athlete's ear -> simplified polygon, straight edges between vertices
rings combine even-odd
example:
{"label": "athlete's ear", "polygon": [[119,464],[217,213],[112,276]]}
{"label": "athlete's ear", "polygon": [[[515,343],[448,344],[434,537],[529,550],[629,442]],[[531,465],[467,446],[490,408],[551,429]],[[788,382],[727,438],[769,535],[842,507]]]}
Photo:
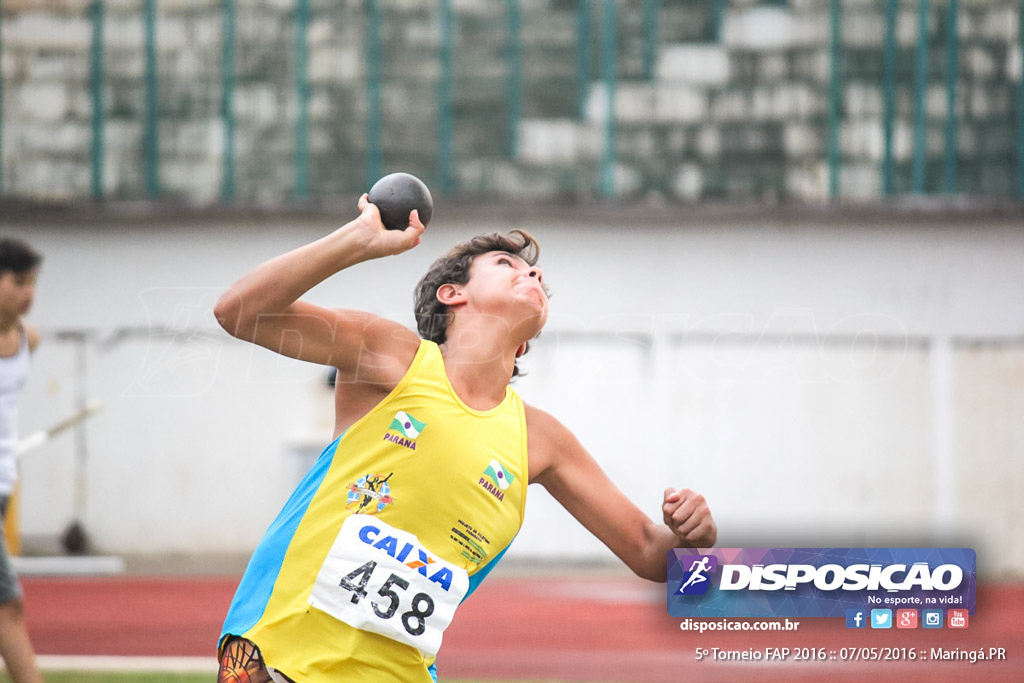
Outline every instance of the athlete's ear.
{"label": "athlete's ear", "polygon": [[447,305],[452,305],[464,302],[465,298],[464,294],[457,285],[451,283],[447,283],[442,285],[438,288],[436,297],[440,303]]}
{"label": "athlete's ear", "polygon": [[516,358],[520,358],[527,352],[528,348],[528,343],[524,342],[518,349],[516,353]]}

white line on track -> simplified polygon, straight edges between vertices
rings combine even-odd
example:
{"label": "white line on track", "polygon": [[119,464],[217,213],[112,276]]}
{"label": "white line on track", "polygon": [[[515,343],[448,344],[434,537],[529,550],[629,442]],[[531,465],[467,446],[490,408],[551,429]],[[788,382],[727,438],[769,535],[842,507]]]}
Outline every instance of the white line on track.
{"label": "white line on track", "polygon": [[216,672],[218,668],[216,657],[171,657],[84,655],[37,655],[37,661],[41,669],[49,671],[66,671],[70,670],[91,671],[134,671],[192,673]]}

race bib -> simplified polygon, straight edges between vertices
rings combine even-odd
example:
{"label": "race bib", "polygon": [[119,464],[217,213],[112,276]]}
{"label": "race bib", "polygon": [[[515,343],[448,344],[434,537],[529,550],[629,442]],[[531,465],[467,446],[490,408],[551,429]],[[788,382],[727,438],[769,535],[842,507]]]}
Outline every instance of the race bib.
{"label": "race bib", "polygon": [[440,648],[443,632],[450,623],[458,606],[468,591],[469,579],[466,571],[437,557],[421,544],[416,536],[384,523],[374,516],[354,514],[346,519],[319,572],[309,599],[310,605],[355,628],[376,633],[415,647],[428,656],[435,656]]}

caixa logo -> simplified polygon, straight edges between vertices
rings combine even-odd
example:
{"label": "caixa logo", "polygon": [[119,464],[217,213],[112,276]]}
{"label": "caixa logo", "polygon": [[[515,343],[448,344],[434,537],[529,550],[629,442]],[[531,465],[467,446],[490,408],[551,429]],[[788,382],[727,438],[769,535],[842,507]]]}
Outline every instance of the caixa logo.
{"label": "caixa logo", "polygon": [[413,537],[407,535],[401,539],[395,534],[384,533],[378,526],[367,525],[358,530],[358,538],[364,543],[387,554],[440,586],[447,592],[452,586],[453,573],[451,569],[438,562],[422,547],[413,542]]}
{"label": "caixa logo", "polygon": [[711,555],[683,555],[678,557],[678,562],[685,570],[682,576],[682,581],[676,595],[701,595],[706,593],[711,584],[710,575],[715,573],[718,567],[718,557]]}

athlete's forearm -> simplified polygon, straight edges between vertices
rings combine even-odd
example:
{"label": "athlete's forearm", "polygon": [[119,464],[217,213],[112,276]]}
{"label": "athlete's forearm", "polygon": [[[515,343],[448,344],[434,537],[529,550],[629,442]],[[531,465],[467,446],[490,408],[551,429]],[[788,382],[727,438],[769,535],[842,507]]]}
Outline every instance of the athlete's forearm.
{"label": "athlete's forearm", "polygon": [[663,583],[667,580],[667,555],[673,549],[681,546],[682,542],[671,530],[664,526],[656,524],[652,519],[650,526],[645,529],[646,542],[639,556],[632,562],[627,561],[627,564],[633,572],[642,578]]}
{"label": "athlete's forearm", "polygon": [[668,519],[664,525],[652,521],[645,527],[643,548],[635,562],[627,562],[631,569],[641,577],[660,582],[667,581],[667,556],[671,550],[679,548],[705,548],[714,546],[717,539],[717,529],[712,518],[701,500],[702,506],[695,515],[686,516],[684,524],[679,524],[673,520],[670,526]]}
{"label": "athlete's forearm", "polygon": [[321,239],[269,260],[243,276],[222,295],[214,310],[216,318],[227,331],[237,337],[249,339],[261,315],[283,313],[306,292],[336,273],[368,258],[364,243],[358,239],[358,231],[349,223]]}

